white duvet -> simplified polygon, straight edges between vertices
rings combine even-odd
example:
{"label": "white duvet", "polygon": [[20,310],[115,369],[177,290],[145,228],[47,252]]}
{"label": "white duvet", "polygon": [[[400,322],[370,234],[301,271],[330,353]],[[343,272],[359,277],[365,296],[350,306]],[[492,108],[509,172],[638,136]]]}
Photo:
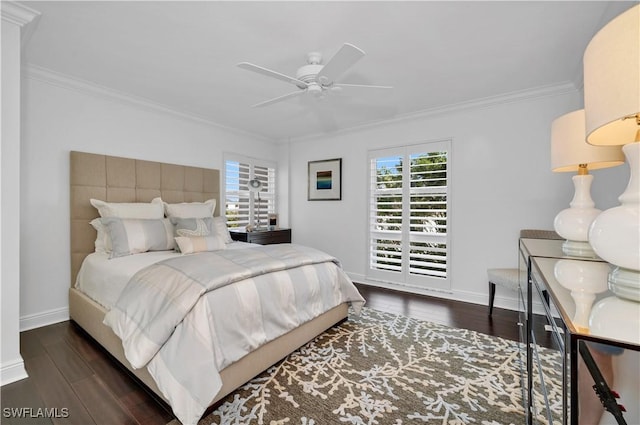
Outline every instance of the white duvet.
{"label": "white duvet", "polygon": [[[109,254],[96,252],[89,254],[83,262],[76,279],[75,288],[83,292],[108,310],[115,304],[120,294],[133,275],[140,270],[155,263],[182,255],[174,251],[155,251],[110,259]],[[233,242],[226,245],[226,249],[241,249],[261,246],[254,244],[250,244],[242,242]]]}

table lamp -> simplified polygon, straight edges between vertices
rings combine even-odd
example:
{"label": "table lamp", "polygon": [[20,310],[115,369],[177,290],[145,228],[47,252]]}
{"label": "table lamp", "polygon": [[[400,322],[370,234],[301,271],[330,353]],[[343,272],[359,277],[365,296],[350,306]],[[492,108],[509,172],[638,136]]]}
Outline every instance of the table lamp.
{"label": "table lamp", "polygon": [[255,194],[257,193],[257,203],[256,226],[256,230],[260,230],[261,227],[260,212],[261,203],[260,194],[263,184],[259,179],[255,178],[248,181],[248,187],[249,191]]}
{"label": "table lamp", "polygon": [[561,248],[566,255],[593,258],[597,257],[588,241],[588,233],[590,225],[601,211],[595,207],[590,192],[593,176],[589,174],[589,169],[593,170],[620,165],[624,163],[624,156],[619,146],[593,146],[586,143],[585,138],[585,111],[581,109],[562,116],[553,121],[551,129],[551,166],[553,172],[578,172],[572,178],[575,189],[574,197],[570,203],[570,208],[565,209],[556,216],[554,222],[555,231],[566,240]]}
{"label": "table lamp", "polygon": [[584,102],[587,142],[593,145],[622,145],[630,170],[630,179],[626,189],[619,198],[621,205],[602,212],[593,222],[589,231],[589,242],[598,256],[616,266],[608,276],[609,287],[617,296],[640,302],[640,105],[640,5],[636,5],[612,20],[595,35],[586,48],[584,56]]}

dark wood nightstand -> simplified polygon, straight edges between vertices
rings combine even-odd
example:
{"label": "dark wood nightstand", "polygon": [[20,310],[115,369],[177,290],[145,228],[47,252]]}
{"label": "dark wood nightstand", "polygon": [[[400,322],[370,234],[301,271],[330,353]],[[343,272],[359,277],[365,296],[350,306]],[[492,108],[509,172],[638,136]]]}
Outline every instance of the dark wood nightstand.
{"label": "dark wood nightstand", "polygon": [[232,229],[228,229],[232,239],[236,241],[246,242],[265,245],[270,244],[287,243],[291,243],[291,229],[261,230],[248,232],[243,229]]}

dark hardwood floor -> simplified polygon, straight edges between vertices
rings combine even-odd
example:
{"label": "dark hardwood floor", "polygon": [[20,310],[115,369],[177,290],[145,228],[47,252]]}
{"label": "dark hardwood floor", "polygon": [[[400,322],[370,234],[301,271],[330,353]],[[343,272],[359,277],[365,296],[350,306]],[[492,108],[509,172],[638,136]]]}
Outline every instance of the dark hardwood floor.
{"label": "dark hardwood floor", "polygon": [[[129,374],[124,372],[103,350],[80,329],[68,321],[20,333],[21,351],[29,378],[4,386],[0,390],[2,413],[1,424],[73,424],[86,425],[95,424],[114,425],[127,424],[150,425],[164,425],[174,418],[170,410],[147,393]],[[519,340],[518,313],[494,307],[493,318],[488,317],[488,308],[483,306],[405,293],[367,286],[357,285],[367,302],[367,307],[454,327],[464,328],[513,340]],[[49,414],[44,415],[42,409],[47,408]],[[542,329],[540,338],[545,338]]]}

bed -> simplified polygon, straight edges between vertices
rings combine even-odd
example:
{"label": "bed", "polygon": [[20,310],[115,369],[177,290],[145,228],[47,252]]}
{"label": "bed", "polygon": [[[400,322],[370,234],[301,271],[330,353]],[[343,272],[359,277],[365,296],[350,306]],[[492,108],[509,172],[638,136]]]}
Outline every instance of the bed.
{"label": "bed", "polygon": [[[265,247],[233,242],[220,251],[183,255],[167,251],[143,253],[109,259],[107,254],[96,252],[96,231],[89,223],[100,216],[89,200],[97,199],[112,203],[148,203],[160,197],[165,204],[195,203],[220,199],[220,174],[217,170],[71,151],[70,156],[70,209],[71,287],[69,293],[70,318],[93,338],[155,394],[170,405],[180,421],[189,425],[195,424],[206,409],[305,343],[347,318],[349,305],[361,306],[363,301],[336,261],[327,261],[310,248],[287,244]],[[193,363],[180,347],[186,347],[194,341],[209,340],[201,336],[200,327],[217,312],[221,300],[213,301],[213,294],[219,292],[238,293],[240,287],[264,285],[287,285],[289,280],[304,287],[317,284],[313,277],[305,280],[314,267],[327,268],[327,273],[313,271],[313,275],[330,275],[341,282],[330,284],[335,286],[330,301],[316,301],[324,306],[321,310],[294,313],[306,319],[285,319],[287,330],[275,329],[276,325],[264,324],[261,329],[270,329],[268,338],[239,344],[246,352],[234,351],[235,357],[210,362],[224,365],[188,390],[198,402],[185,403],[172,385],[176,376],[201,373]],[[242,269],[236,279],[225,279],[219,290],[204,289],[195,304],[188,304],[186,318],[162,326],[167,339],[156,351],[138,355],[145,346],[146,329],[132,340],[118,325],[132,320],[122,312],[132,308],[132,299],[150,299],[133,290],[141,288],[146,278],[118,284],[107,283],[108,292],[100,298],[87,289],[92,283],[75,286],[78,280],[91,282],[91,276],[106,275],[99,269],[116,263],[122,279],[142,275],[148,270],[152,273],[201,258],[214,263],[218,269],[232,261],[245,264],[267,264],[288,257],[289,250],[302,250],[306,258],[319,258],[317,263],[292,263],[295,271],[284,270],[283,266],[261,267],[260,273],[245,276]],[[200,388],[202,382],[216,381],[220,383],[207,388]],[[148,307],[146,301],[144,308],[157,308],[155,314],[166,311],[166,306]],[[220,202],[216,202],[213,216],[220,216]],[[261,301],[266,312],[273,300]],[[199,330],[182,329],[196,322]],[[98,274],[86,272],[92,267],[96,268]],[[169,352],[172,358],[173,366],[166,360]],[[231,329],[225,328],[223,333],[235,334]],[[337,294],[336,287],[347,289]]]}

